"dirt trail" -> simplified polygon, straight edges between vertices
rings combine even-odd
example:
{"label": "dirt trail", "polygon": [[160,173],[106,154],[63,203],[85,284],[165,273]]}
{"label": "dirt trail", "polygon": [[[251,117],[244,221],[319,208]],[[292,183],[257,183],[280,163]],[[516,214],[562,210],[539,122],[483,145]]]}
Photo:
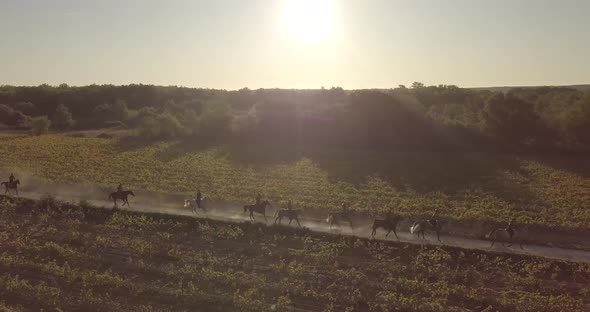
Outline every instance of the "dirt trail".
{"label": "dirt trail", "polygon": [[[498,242],[494,248],[490,248],[490,241],[445,235],[441,235],[442,244],[437,241],[435,236],[428,236],[426,241],[422,240],[411,234],[404,227],[398,227],[398,235],[401,241],[416,244],[442,245],[489,251],[528,255],[572,261],[590,263],[590,251],[526,244],[522,249],[516,244],[511,247],[504,247]],[[50,194],[59,200],[75,203],[85,200],[90,204],[100,207],[113,207],[112,202],[106,200],[108,196],[108,192],[89,185],[71,185],[65,186],[52,183],[42,188],[20,190],[20,196],[33,199],[39,199]],[[190,216],[194,214],[188,209],[183,207],[183,196],[177,195],[150,195],[144,194],[130,198],[131,205],[130,209],[135,211],[163,213]],[[223,204],[223,207],[212,207],[205,213],[199,210],[198,217],[233,222],[243,222],[248,220],[248,214],[243,212],[242,208],[235,204]],[[301,225],[313,231],[346,235],[352,235],[365,238],[370,237],[371,232],[370,223],[355,228],[353,233],[349,227],[342,227],[335,230],[330,230],[327,224],[322,220],[306,219],[304,216],[301,220]],[[386,239],[383,231],[378,231],[376,239]],[[264,218],[257,214],[255,222],[264,222]],[[269,213],[268,218],[268,224],[272,224],[274,218]],[[397,240],[392,232],[387,240]],[[288,222],[283,220],[285,226]],[[292,226],[296,226],[294,221]]]}

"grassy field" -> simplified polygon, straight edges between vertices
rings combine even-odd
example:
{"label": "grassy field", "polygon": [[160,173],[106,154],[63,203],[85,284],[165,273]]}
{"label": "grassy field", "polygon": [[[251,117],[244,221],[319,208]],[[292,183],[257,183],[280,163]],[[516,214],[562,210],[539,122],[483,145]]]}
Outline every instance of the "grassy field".
{"label": "grassy field", "polygon": [[171,193],[194,194],[199,187],[210,197],[241,203],[252,202],[257,191],[282,205],[290,198],[296,205],[318,210],[336,209],[343,200],[351,203],[354,209],[379,215],[391,209],[408,216],[428,215],[438,207],[442,217],[452,222],[483,224],[489,226],[504,225],[509,216],[517,216],[517,224],[546,229],[570,231],[590,229],[590,164],[582,157],[539,157],[474,153],[393,152],[376,153],[363,151],[283,149],[273,149],[261,147],[206,146],[188,142],[171,142],[143,145],[122,140],[50,135],[34,137],[2,136],[0,147],[6,176],[12,170],[52,180],[68,182],[89,182],[114,188],[120,181],[131,188]]}
{"label": "grassy field", "polygon": [[31,310],[136,311],[532,311],[587,311],[590,307],[590,266],[531,257],[492,253],[446,247],[427,247],[315,233],[289,228],[246,223],[236,224],[184,217],[108,210],[60,203],[48,198],[38,202],[0,197],[0,310],[11,311]]}

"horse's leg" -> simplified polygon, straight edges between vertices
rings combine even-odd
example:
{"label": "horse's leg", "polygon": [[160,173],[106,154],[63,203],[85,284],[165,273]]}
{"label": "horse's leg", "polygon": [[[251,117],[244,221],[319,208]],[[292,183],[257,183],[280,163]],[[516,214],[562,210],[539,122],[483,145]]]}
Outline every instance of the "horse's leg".
{"label": "horse's leg", "polygon": [[385,237],[386,239],[388,236],[392,231],[393,230],[389,229]]}
{"label": "horse's leg", "polygon": [[291,218],[290,217],[289,226],[291,224],[293,219]]}
{"label": "horse's leg", "polygon": [[399,238],[396,232],[396,227],[393,227],[392,229],[394,234],[397,240],[398,239],[399,241]]}
{"label": "horse's leg", "polygon": [[15,192],[18,197],[18,188],[15,187]]}
{"label": "horse's leg", "polygon": [[441,239],[440,238],[440,230],[437,229],[436,232],[438,241],[442,243]]}
{"label": "horse's leg", "polygon": [[373,226],[373,231],[372,229],[371,237],[373,237],[373,239],[376,233],[376,228],[377,227]]}
{"label": "horse's leg", "polygon": [[296,220],[299,227],[301,227],[301,225],[297,216],[295,219]]}

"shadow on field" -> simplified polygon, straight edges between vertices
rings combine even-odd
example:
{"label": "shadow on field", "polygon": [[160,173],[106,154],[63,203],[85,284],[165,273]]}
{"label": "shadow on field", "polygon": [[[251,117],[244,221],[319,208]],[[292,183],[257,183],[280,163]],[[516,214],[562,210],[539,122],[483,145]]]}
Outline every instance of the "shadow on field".
{"label": "shadow on field", "polygon": [[539,163],[550,167],[554,169],[563,171],[580,176],[584,178],[590,178],[590,163],[588,160],[590,155],[586,154],[572,154],[568,155],[560,154],[559,155],[553,154],[543,154],[541,155],[523,155],[523,158],[530,161],[534,161]]}

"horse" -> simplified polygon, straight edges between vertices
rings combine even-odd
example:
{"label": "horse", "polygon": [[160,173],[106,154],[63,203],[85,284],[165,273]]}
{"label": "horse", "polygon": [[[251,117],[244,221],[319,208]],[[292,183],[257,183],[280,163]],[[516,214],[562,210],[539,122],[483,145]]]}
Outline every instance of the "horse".
{"label": "horse", "polygon": [[396,229],[397,225],[401,219],[400,217],[392,217],[394,218],[380,219],[375,219],[373,223],[371,236],[374,238],[376,233],[376,229],[383,228],[384,230],[388,230],[387,234],[384,236],[387,238],[389,234],[393,231],[393,232],[395,236],[399,241],[399,237],[397,236]]}
{"label": "horse", "polygon": [[134,191],[128,190],[128,191],[114,192],[109,195],[109,200],[113,200],[115,207],[117,207],[117,200],[122,200],[123,202],[122,206],[124,206],[126,203],[129,208],[130,206],[128,200],[128,196],[130,195],[135,196],[133,192]]}
{"label": "horse", "polygon": [[278,223],[281,224],[282,217],[286,217],[290,219],[289,223],[290,225],[293,219],[295,219],[296,220],[299,227],[301,227],[298,217],[301,213],[302,215],[302,210],[300,209],[290,209],[292,210],[286,209],[280,209],[276,211],[275,212],[274,216],[276,216],[276,218],[274,224]]}
{"label": "horse", "polygon": [[245,205],[243,206],[244,212],[250,211],[249,212],[249,216],[252,221],[254,220],[254,213],[258,213],[263,215],[265,219],[265,222],[267,222],[267,218],[265,213],[266,207],[271,205],[269,201],[265,200],[258,205],[257,204],[249,205]]}
{"label": "horse", "polygon": [[335,212],[333,213],[329,213],[325,223],[330,223],[330,230],[332,230],[333,226],[336,225],[340,226],[340,223],[347,222],[350,226],[352,232],[353,230],[353,226],[352,221],[350,215],[350,213],[346,212]]}
{"label": "horse", "polygon": [[11,189],[14,189],[16,193],[17,196],[18,194],[18,186],[20,183],[21,182],[17,179],[10,183],[9,181],[3,182],[0,184],[5,186],[5,194],[9,194]]}
{"label": "horse", "polygon": [[[492,240],[490,247],[491,248],[493,247],[496,241],[501,241],[502,246],[506,247],[505,242],[508,241],[509,243],[508,247],[512,246],[514,241],[513,239],[515,232],[512,223],[515,219],[511,219],[507,227],[505,228],[496,228],[486,235],[486,238]],[[518,242],[521,249],[523,249],[522,243]]]}
{"label": "horse", "polygon": [[184,202],[184,207],[187,208],[187,207],[191,208],[192,212],[195,214],[197,214],[197,209],[199,208],[203,210],[204,212],[208,211],[206,209],[208,201],[208,199],[207,197],[203,197],[201,200],[200,204],[200,208],[197,204],[196,199],[186,199]]}
{"label": "horse", "polygon": [[436,232],[438,241],[441,242],[440,237],[440,232],[442,228],[440,221],[439,221],[435,219],[430,219],[432,220],[423,220],[414,222],[410,230],[411,234],[417,234],[419,238],[420,234],[422,234],[422,237],[425,241],[425,233],[427,230]]}

